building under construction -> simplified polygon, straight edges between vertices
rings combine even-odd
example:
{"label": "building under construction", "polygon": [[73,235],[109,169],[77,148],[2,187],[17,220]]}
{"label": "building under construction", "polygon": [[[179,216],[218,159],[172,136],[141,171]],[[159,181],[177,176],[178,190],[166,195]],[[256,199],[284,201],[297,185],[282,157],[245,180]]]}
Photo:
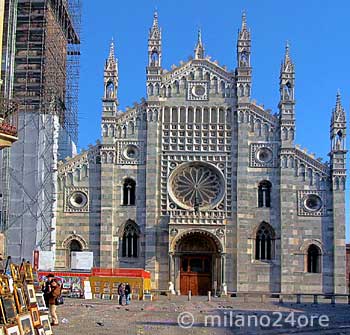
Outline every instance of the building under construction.
{"label": "building under construction", "polygon": [[74,153],[78,127],[77,117],[80,46],[80,25],[81,13],[80,0],[5,0],[5,8],[8,14],[5,18],[3,31],[2,92],[4,97],[14,99],[18,104],[18,140],[11,149],[2,151],[1,185],[2,207],[1,230],[5,233],[7,254],[17,260],[22,258],[31,259],[34,249],[49,251],[54,250],[55,232],[56,186],[56,168],[58,160]]}

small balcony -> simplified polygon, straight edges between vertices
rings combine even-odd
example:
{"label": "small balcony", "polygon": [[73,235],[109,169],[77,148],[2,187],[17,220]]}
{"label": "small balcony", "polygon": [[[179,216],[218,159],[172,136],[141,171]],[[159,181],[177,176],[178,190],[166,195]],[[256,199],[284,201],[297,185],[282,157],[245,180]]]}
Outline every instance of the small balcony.
{"label": "small balcony", "polygon": [[3,98],[0,98],[0,150],[6,147],[10,147],[13,142],[17,141],[18,137],[17,138],[18,126],[18,107],[17,103],[12,100],[7,99]]}

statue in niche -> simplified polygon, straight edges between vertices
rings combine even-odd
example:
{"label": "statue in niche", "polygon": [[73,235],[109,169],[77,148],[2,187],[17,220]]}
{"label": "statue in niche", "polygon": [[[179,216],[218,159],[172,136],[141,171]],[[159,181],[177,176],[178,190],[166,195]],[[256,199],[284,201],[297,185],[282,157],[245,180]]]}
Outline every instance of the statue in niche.
{"label": "statue in niche", "polygon": [[283,87],[283,92],[284,100],[289,100],[293,97],[292,96],[291,86],[289,82]]}
{"label": "statue in niche", "polygon": [[159,58],[158,53],[155,51],[153,51],[151,55],[151,66],[158,66],[158,62]]}
{"label": "statue in niche", "polygon": [[247,54],[246,52],[242,52],[240,58],[240,66],[243,67],[247,67],[248,65],[248,59]]}
{"label": "statue in niche", "polygon": [[340,131],[338,131],[336,135],[335,142],[335,149],[338,150],[342,149],[342,132]]}
{"label": "statue in niche", "polygon": [[109,82],[107,85],[106,90],[106,94],[107,98],[114,98],[114,87],[113,83]]}

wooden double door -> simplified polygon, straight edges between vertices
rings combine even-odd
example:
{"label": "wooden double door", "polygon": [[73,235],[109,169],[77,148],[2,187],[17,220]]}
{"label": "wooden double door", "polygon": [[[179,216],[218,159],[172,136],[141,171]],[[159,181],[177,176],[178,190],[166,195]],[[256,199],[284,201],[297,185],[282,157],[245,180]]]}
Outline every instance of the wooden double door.
{"label": "wooden double door", "polygon": [[193,255],[181,255],[180,270],[180,291],[182,295],[187,295],[189,290],[191,290],[192,295],[207,295],[207,292],[212,290],[212,255],[201,255],[197,256]]}

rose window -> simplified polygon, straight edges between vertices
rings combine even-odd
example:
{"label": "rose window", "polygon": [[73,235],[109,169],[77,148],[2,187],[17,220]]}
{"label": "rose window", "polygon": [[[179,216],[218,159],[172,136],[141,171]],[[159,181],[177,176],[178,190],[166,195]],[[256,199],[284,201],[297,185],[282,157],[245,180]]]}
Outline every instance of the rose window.
{"label": "rose window", "polygon": [[185,163],[179,166],[172,174],[169,181],[169,192],[173,200],[181,207],[187,209],[194,209],[197,207],[203,210],[215,207],[217,205],[222,201],[225,193],[225,184],[223,175],[218,169],[210,164],[202,162],[194,163]]}
{"label": "rose window", "polygon": [[130,160],[135,159],[137,159],[139,155],[139,150],[137,146],[132,144],[128,145],[127,145],[123,152],[125,158]]}
{"label": "rose window", "polygon": [[268,163],[272,161],[273,155],[272,151],[269,148],[263,147],[256,152],[256,158],[259,162],[264,163]]}
{"label": "rose window", "polygon": [[69,202],[72,207],[79,209],[85,207],[88,201],[87,195],[84,192],[76,191],[72,193],[69,199]]}
{"label": "rose window", "polygon": [[321,199],[318,195],[314,194],[310,194],[305,197],[303,203],[306,210],[314,212],[320,210],[323,204]]}
{"label": "rose window", "polygon": [[194,86],[192,91],[195,96],[199,97],[204,95],[206,91],[205,87],[201,85],[197,85],[195,86]]}

